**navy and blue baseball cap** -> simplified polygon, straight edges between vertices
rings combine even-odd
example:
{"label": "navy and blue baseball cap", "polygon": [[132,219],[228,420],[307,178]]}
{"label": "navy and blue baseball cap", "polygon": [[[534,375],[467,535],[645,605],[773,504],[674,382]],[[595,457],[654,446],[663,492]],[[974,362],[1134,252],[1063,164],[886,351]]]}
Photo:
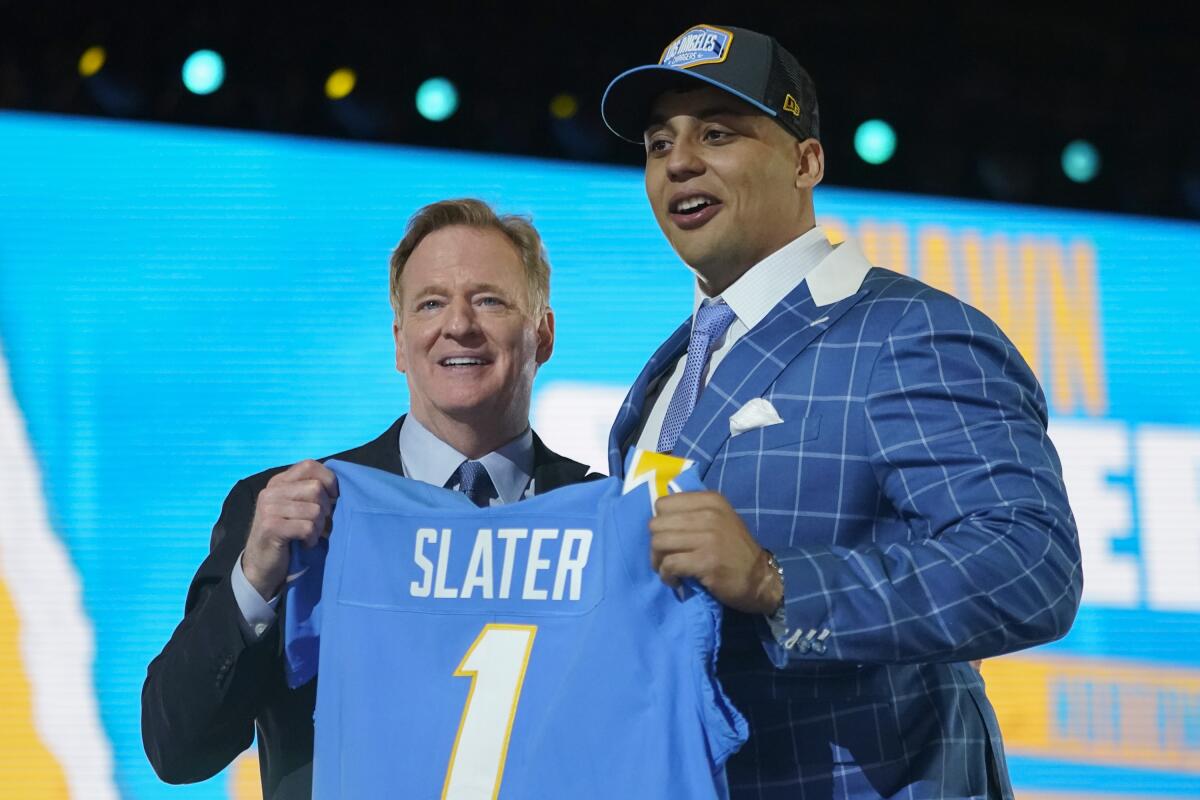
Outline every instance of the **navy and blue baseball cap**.
{"label": "navy and blue baseball cap", "polygon": [[689,82],[714,86],[748,103],[774,119],[787,131],[801,140],[819,137],[819,120],[816,90],[812,79],[792,55],[772,37],[745,28],[694,25],[672,41],[663,52],[657,64],[636,67],[620,74],[609,84],[601,101],[601,112],[606,125],[620,138],[640,145],[653,102],[663,92],[689,86]]}

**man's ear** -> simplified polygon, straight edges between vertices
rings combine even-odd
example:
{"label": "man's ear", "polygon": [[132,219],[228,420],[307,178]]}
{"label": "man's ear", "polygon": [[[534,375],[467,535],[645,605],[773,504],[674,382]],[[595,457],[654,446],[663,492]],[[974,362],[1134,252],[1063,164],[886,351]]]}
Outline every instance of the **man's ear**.
{"label": "man's ear", "polygon": [[404,336],[398,316],[394,317],[392,329],[395,346],[395,362],[397,371],[401,373],[406,373],[406,362],[404,352]]}
{"label": "man's ear", "polygon": [[795,143],[796,167],[796,188],[811,189],[822,181],[824,173],[824,156],[823,149],[819,141],[813,137]]}
{"label": "man's ear", "polygon": [[553,351],[555,331],[555,320],[553,310],[548,307],[538,326],[536,334],[538,341],[536,352],[536,361],[539,366],[547,362],[551,356]]}

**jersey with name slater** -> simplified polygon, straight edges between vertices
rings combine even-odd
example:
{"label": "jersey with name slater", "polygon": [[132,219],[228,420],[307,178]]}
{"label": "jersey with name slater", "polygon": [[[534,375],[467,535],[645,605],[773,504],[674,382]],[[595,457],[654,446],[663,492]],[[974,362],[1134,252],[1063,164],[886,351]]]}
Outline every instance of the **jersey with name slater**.
{"label": "jersey with name slater", "polygon": [[[648,522],[657,493],[704,488],[692,470],[646,475],[639,481],[608,479],[565,487],[515,504],[479,509],[461,494],[350,463],[328,461],[340,484],[329,543],[310,550],[294,549],[285,620],[285,653],[290,685],[299,686],[320,672],[315,715],[314,798],[400,797],[458,800],[599,800],[603,798],[727,798],[723,763],[746,741],[747,724],[724,694],[714,674],[722,608],[708,593],[694,584],[679,592],[666,587],[650,567]],[[680,459],[645,453],[659,465]]]}

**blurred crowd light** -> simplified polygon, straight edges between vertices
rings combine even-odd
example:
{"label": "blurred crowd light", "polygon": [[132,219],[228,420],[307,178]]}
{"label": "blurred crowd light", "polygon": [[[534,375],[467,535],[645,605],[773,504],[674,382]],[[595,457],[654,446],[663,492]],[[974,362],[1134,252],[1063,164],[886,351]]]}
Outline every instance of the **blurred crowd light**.
{"label": "blurred crowd light", "polygon": [[854,143],[856,153],[862,160],[870,164],[877,165],[885,163],[892,158],[896,150],[897,144],[897,138],[894,130],[890,124],[880,119],[871,119],[862,123],[855,132]]}
{"label": "blurred crowd light", "polygon": [[339,68],[331,73],[325,82],[325,95],[332,100],[340,100],[348,96],[355,88],[357,81],[357,75],[355,71],[349,68]]}
{"label": "blurred crowd light", "polygon": [[458,107],[458,93],[456,87],[449,79],[442,77],[434,77],[426,80],[419,86],[416,97],[416,106],[421,116],[430,121],[441,122],[451,117],[456,111]]}
{"label": "blurred crowd light", "polygon": [[223,58],[213,50],[203,49],[192,53],[185,61],[182,70],[182,79],[186,88],[195,94],[202,95],[210,94],[218,90],[224,82],[225,74],[225,67]]}
{"label": "blurred crowd light", "polygon": [[1069,143],[1062,152],[1061,161],[1063,171],[1069,179],[1077,183],[1088,183],[1096,177],[1100,169],[1100,155],[1098,149],[1091,143],[1085,140],[1079,139]]}

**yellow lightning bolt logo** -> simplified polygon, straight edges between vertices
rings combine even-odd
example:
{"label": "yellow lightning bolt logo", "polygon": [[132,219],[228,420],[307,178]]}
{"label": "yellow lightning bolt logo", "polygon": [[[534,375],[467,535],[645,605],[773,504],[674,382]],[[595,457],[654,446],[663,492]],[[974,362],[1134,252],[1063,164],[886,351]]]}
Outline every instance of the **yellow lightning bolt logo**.
{"label": "yellow lightning bolt logo", "polygon": [[649,488],[651,507],[658,498],[671,493],[671,483],[685,470],[694,464],[692,460],[647,450],[637,450],[633,455],[631,465],[626,475],[623,487],[623,494],[627,494],[642,484],[647,484]]}

